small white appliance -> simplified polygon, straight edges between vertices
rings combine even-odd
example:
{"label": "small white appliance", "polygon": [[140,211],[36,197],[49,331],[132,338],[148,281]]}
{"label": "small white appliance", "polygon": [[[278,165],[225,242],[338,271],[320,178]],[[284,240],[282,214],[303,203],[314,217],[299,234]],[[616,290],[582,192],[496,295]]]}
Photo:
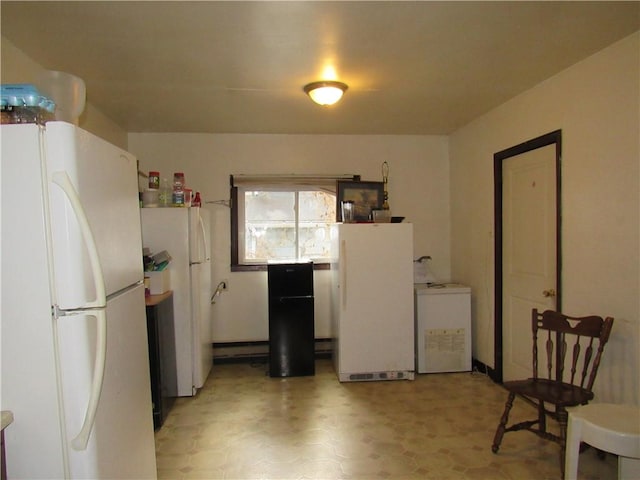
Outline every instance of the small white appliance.
{"label": "small white appliance", "polygon": [[421,373],[452,372],[471,371],[471,289],[467,286],[456,284],[414,284],[415,304],[415,332],[416,372]]}
{"label": "small white appliance", "polygon": [[37,479],[156,478],[156,466],[146,325],[136,159],[132,155],[67,122],[48,122],[45,127],[34,124],[1,125],[2,201],[1,408],[13,412],[14,422],[5,432],[7,477]]}
{"label": "small white appliance", "polygon": [[209,218],[207,210],[197,207],[177,207],[173,208],[141,208],[143,245],[156,253],[166,250],[172,259],[168,267],[170,274],[170,284],[173,291],[175,340],[176,348],[176,364],[178,380],[178,396],[193,396],[204,384],[211,370],[213,361],[211,306],[211,278],[209,240]]}
{"label": "small white appliance", "polygon": [[393,224],[387,223],[355,224],[336,224],[332,233],[331,299],[334,365],[340,381],[401,380],[414,378],[414,318],[412,292],[413,278],[413,225],[408,223]]}

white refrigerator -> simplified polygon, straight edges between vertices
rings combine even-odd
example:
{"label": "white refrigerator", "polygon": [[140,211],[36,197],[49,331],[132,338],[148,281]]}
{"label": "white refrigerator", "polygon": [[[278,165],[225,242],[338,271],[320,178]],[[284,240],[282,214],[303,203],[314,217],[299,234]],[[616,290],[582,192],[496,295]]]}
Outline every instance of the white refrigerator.
{"label": "white refrigerator", "polygon": [[413,224],[372,223],[368,224],[337,224],[332,232],[332,288],[331,300],[334,366],[340,381],[414,380],[414,319],[413,286]]}
{"label": "white refrigerator", "polygon": [[136,158],[70,123],[48,122],[45,127],[33,124],[1,125],[2,211],[1,395],[1,409],[13,411],[14,421],[5,431],[6,465],[9,479],[68,478],[156,478],[156,466],[145,312]]}
{"label": "white refrigerator", "polygon": [[176,207],[172,208],[141,208],[143,245],[155,253],[166,250],[172,258],[169,264],[170,284],[173,291],[177,374],[178,380],[178,396],[193,396],[204,384],[211,370],[213,361],[211,308],[211,277],[209,239],[209,216],[207,210],[197,207]]}

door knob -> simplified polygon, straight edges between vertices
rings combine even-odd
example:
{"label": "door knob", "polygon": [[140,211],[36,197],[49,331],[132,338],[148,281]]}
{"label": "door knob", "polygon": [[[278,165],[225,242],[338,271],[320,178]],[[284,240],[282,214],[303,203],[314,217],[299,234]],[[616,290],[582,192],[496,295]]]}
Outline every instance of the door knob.
{"label": "door knob", "polygon": [[544,290],[542,293],[544,297],[554,297],[556,296],[556,292],[555,289],[547,289],[549,290]]}

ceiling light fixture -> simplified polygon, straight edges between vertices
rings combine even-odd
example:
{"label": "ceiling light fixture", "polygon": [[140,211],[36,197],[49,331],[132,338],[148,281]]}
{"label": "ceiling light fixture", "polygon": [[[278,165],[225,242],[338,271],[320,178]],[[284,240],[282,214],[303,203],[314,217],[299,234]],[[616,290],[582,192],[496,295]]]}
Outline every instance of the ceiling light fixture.
{"label": "ceiling light fixture", "polygon": [[332,105],[339,101],[348,87],[346,84],[336,81],[319,81],[308,84],[304,88],[304,90],[315,103],[325,106]]}

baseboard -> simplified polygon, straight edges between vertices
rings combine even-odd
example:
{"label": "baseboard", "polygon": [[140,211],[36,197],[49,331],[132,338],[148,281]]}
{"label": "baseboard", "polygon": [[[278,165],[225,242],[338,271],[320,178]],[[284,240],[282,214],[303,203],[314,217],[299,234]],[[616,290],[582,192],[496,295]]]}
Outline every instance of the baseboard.
{"label": "baseboard", "polygon": [[[267,363],[269,354],[269,341],[249,341],[247,342],[229,342],[213,343],[213,363],[218,364],[241,363]],[[332,354],[332,339],[328,338],[319,338],[315,340],[315,358],[330,358]]]}
{"label": "baseboard", "polygon": [[487,376],[495,382],[497,383],[496,378],[496,373],[494,369],[488,366],[482,362],[474,358],[472,360],[472,371],[475,373],[479,373]]}

